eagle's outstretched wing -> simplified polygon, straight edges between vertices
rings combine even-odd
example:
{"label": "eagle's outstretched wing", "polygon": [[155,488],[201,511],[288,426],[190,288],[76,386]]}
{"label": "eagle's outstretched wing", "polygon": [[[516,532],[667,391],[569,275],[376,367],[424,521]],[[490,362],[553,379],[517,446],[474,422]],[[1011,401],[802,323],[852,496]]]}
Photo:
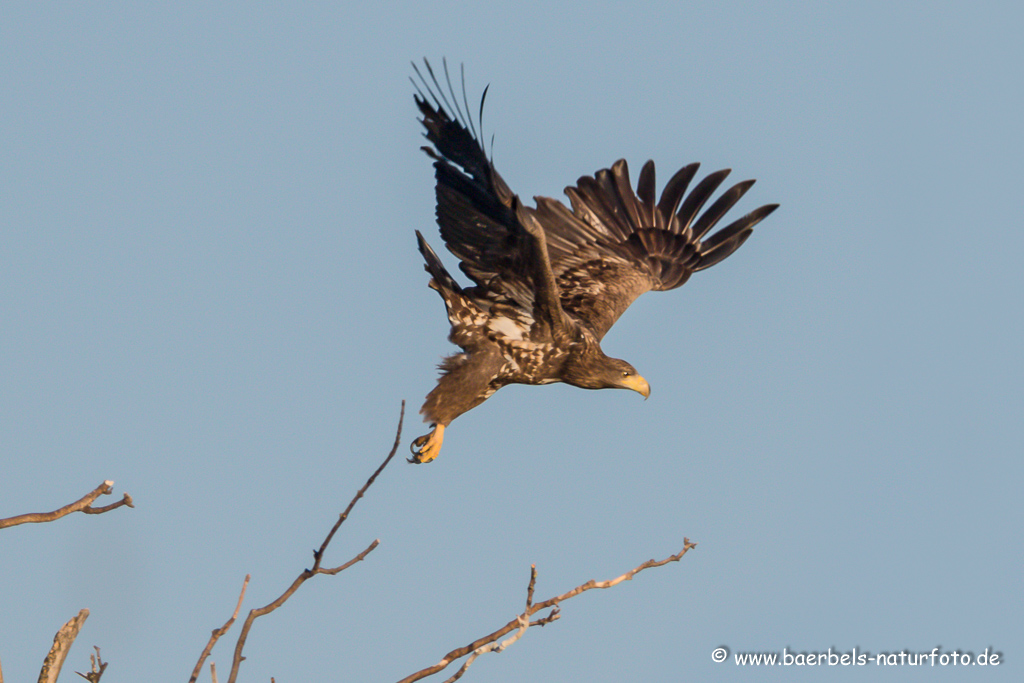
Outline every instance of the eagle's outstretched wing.
{"label": "eagle's outstretched wing", "polygon": [[[534,292],[531,238],[517,219],[518,201],[487,157],[473,125],[463,82],[463,113],[451,84],[446,62],[444,66],[448,97],[438,81],[429,63],[424,61],[432,86],[413,63],[420,83],[413,82],[418,92],[415,101],[423,117],[424,135],[433,146],[422,149],[434,159],[436,186],[436,216],[442,238],[450,251],[461,260],[460,268],[477,286],[479,296],[514,304],[527,311],[533,307]],[[480,123],[487,93],[485,89],[480,102]]]}
{"label": "eagle's outstretched wing", "polygon": [[[537,208],[525,207],[497,173],[482,146],[473,123],[463,85],[463,113],[444,64],[450,102],[428,63],[424,62],[433,88],[413,64],[420,81],[416,102],[422,114],[425,135],[434,147],[423,148],[435,161],[437,221],[447,248],[461,260],[460,269],[477,284],[477,293],[498,302],[514,304],[526,312],[533,311],[546,294],[557,296],[559,304],[546,308],[556,327],[565,314],[591,329],[599,340],[639,295],[647,291],[672,289],[683,284],[693,272],[707,268],[732,254],[749,236],[754,226],[778,207],[777,203],[763,206],[708,236],[709,231],[755,182],[749,179],[734,186],[699,213],[730,172],[723,169],[704,178],[686,195],[699,164],[688,165],[673,175],[656,203],[654,163],[648,160],[641,172],[636,192],[631,188],[627,164],[623,159],[566,189],[572,209],[551,198],[536,197]],[[542,227],[547,247],[539,250],[531,231]],[[553,275],[557,289],[543,278],[544,271]],[[480,102],[480,120],[486,92]]]}
{"label": "eagle's outstretched wing", "polygon": [[701,214],[701,210],[730,172],[729,168],[707,175],[686,196],[686,191],[700,164],[694,163],[679,170],[666,185],[659,200],[655,202],[655,171],[653,161],[648,161],[641,170],[636,192],[631,187],[626,160],[618,160],[612,167],[579,179],[576,186],[565,188],[573,211],[553,199],[538,196],[536,213],[546,232],[554,272],[561,292],[563,310],[590,327],[599,340],[639,295],[650,290],[663,291],[682,286],[692,273],[716,264],[734,252],[749,237],[754,226],[777,208],[777,204],[764,205],[710,235],[710,231],[755,183],[751,179],[730,187]]}

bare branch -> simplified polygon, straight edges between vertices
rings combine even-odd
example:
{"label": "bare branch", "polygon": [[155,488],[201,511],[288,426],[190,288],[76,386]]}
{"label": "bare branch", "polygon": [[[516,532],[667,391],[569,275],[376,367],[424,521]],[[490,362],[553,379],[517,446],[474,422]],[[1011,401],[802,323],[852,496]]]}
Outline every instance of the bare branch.
{"label": "bare branch", "polygon": [[89,609],[82,609],[77,615],[64,624],[54,637],[53,645],[45,659],[38,678],[38,683],[56,683],[58,676],[69,651],[89,614]]}
{"label": "bare branch", "polygon": [[[498,652],[519,639],[530,626],[543,626],[560,618],[560,603],[582,593],[592,589],[604,589],[632,579],[636,574],[647,569],[678,561],[690,550],[697,546],[684,537],[684,547],[680,552],[663,560],[650,560],[615,578],[600,582],[592,580],[578,586],[571,590],[539,603],[532,603],[534,586],[536,581],[536,567],[531,565],[531,577],[527,592],[527,606],[525,611],[499,629],[463,647],[457,648],[446,654],[437,664],[425,668],[402,679],[398,683],[411,683],[435,674],[448,667],[451,663],[468,655],[469,659],[464,663],[457,673],[444,683],[449,683],[457,680],[480,654],[491,651]],[[551,612],[546,616],[530,622],[530,616],[551,607]],[[518,631],[515,635],[498,644],[499,639],[514,630]]]}
{"label": "bare branch", "polygon": [[362,560],[379,545],[379,539],[375,539],[366,549],[344,564],[334,568],[325,569],[321,568],[317,569],[317,573],[328,575],[335,575],[347,569],[356,563]]}
{"label": "bare branch", "polygon": [[460,678],[468,669],[479,655],[489,652],[499,652],[504,650],[508,646],[519,640],[529,627],[532,625],[525,613],[517,618],[519,627],[515,634],[507,639],[499,643],[492,642],[475,649],[456,673],[443,683],[453,683]]}
{"label": "bare branch", "polygon": [[536,566],[535,564],[531,564],[531,575],[527,590],[526,607],[528,609],[532,606],[535,587],[537,575]]}
{"label": "bare branch", "polygon": [[335,523],[318,549],[313,551],[314,561],[312,568],[305,569],[277,599],[261,608],[250,610],[243,625],[235,648],[231,671],[227,683],[235,683],[241,663],[244,659],[242,654],[248,634],[255,619],[275,610],[286,602],[306,580],[318,574],[335,575],[362,560],[378,546],[379,540],[375,540],[364,550],[347,562],[337,567],[325,569],[320,566],[325,552],[335,534],[356,504],[374,482],[377,477],[394,457],[400,444],[405,404],[403,400],[395,440],[390,452],[383,462],[358,491]]}
{"label": "bare branch", "polygon": [[[244,580],[243,584],[236,607],[232,615],[224,625],[218,629],[213,630],[212,634],[206,646],[202,652],[189,680],[189,683],[195,683],[197,680],[206,659],[210,654],[217,641],[230,629],[237,617],[241,607],[249,580],[251,576],[247,574]],[[215,668],[212,673],[215,678]]]}
{"label": "bare branch", "polygon": [[70,514],[81,511],[86,514],[101,514],[122,506],[134,507],[133,500],[127,492],[121,500],[106,506],[94,508],[90,504],[101,495],[110,495],[114,482],[110,480],[105,480],[95,489],[78,500],[54,511],[46,513],[29,513],[7,518],[0,519],[0,529],[27,523],[41,523],[53,521]]}
{"label": "bare branch", "polygon": [[371,476],[350,502],[330,531],[318,550],[314,551],[314,569],[318,569],[324,552],[338,529],[344,522],[355,505],[363,496],[368,489],[394,456],[400,443],[405,404],[403,399],[401,406],[400,417],[395,440],[392,450],[384,461]]}
{"label": "bare branch", "polygon": [[77,674],[91,683],[99,683],[102,676],[109,662],[103,662],[100,655],[100,648],[94,645],[95,654],[90,655],[91,670],[87,675],[76,671]]}

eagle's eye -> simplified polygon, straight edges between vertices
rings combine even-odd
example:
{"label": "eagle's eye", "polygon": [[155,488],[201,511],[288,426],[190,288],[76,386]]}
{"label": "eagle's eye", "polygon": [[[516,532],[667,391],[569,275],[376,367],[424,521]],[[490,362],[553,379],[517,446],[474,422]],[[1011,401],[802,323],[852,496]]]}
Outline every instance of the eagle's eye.
{"label": "eagle's eye", "polygon": [[625,370],[621,372],[623,377],[627,377],[631,375],[632,374],[628,371]]}

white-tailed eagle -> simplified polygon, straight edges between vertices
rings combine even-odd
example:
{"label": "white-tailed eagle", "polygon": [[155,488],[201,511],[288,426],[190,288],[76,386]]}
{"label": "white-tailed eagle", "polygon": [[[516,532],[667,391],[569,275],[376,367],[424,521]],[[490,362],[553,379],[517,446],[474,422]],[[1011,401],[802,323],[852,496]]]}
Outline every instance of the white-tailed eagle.
{"label": "white-tailed eagle", "polygon": [[[445,67],[447,95],[426,61],[428,81],[414,64],[419,81],[415,98],[430,146],[422,148],[434,161],[436,184],[436,219],[448,250],[461,260],[460,269],[475,284],[464,288],[453,279],[419,231],[415,231],[431,279],[429,285],[443,296],[451,326],[450,341],[463,349],[441,362],[442,375],[420,411],[433,430],[412,442],[413,462],[429,462],[438,456],[446,427],[457,417],[480,404],[500,388],[511,383],[538,385],[561,381],[585,389],[624,388],[649,396],[649,383],[627,362],[607,356],[600,347],[601,339],[636,298],[645,292],[675,289],[685,283],[692,273],[708,268],[729,256],[749,237],[754,226],[778,207],[777,203],[762,206],[715,232],[710,231],[753,185],[753,179],[737,183],[701,211],[730,172],[727,168],[704,177],[686,194],[700,164],[693,163],[677,171],[656,199],[654,162],[648,161],[642,169],[634,192],[626,163],[623,159],[565,189],[572,210],[553,198],[535,197],[536,207],[527,207],[509,189],[488,158],[470,112],[463,82],[461,107]],[[480,101],[480,123],[486,88]]]}

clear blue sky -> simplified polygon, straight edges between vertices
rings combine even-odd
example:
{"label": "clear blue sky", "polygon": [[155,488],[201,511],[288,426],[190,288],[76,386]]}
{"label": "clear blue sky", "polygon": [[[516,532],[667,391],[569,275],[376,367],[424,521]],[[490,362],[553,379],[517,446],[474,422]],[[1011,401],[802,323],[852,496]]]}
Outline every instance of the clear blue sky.
{"label": "clear blue sky", "polygon": [[[7,2],[0,18],[0,516],[57,508],[109,478],[136,498],[136,509],[0,531],[0,656],[7,681],[33,680],[58,626],[86,606],[92,613],[65,669],[84,671],[92,644],[111,662],[103,683],[185,680],[210,632],[229,616],[245,573],[252,573],[245,609],[269,603],[304,568],[340,510],[387,452],[403,397],[410,405],[403,447],[424,429],[415,415],[449,346],[442,302],[427,287],[412,231],[422,230],[436,247],[432,179],[413,105],[409,61],[426,56],[465,64],[471,98],[491,83],[484,120],[499,171],[521,196],[548,195],[619,158],[658,163],[660,182],[691,160],[759,180],[735,214],[772,201],[782,205],[735,255],[673,292],[642,297],[604,340],[605,350],[634,364],[652,384],[652,398],[558,386],[506,388],[452,425],[439,461],[426,467],[393,462],[339,534],[325,562],[340,565],[377,537],[382,544],[365,562],[334,578],[318,577],[252,630],[243,681],[394,681],[504,623],[521,609],[531,562],[539,567],[538,599],[676,552],[687,535],[700,545],[682,561],[566,603],[561,620],[474,664],[464,680],[875,680],[874,668],[750,669],[710,661],[713,647],[747,650],[1002,651],[1006,664],[983,672],[902,667],[885,680],[1021,681],[1024,548],[1022,186],[1024,179],[1024,12],[1011,3],[518,3],[507,6],[461,3],[120,4]],[[237,630],[212,655],[224,680]]]}

